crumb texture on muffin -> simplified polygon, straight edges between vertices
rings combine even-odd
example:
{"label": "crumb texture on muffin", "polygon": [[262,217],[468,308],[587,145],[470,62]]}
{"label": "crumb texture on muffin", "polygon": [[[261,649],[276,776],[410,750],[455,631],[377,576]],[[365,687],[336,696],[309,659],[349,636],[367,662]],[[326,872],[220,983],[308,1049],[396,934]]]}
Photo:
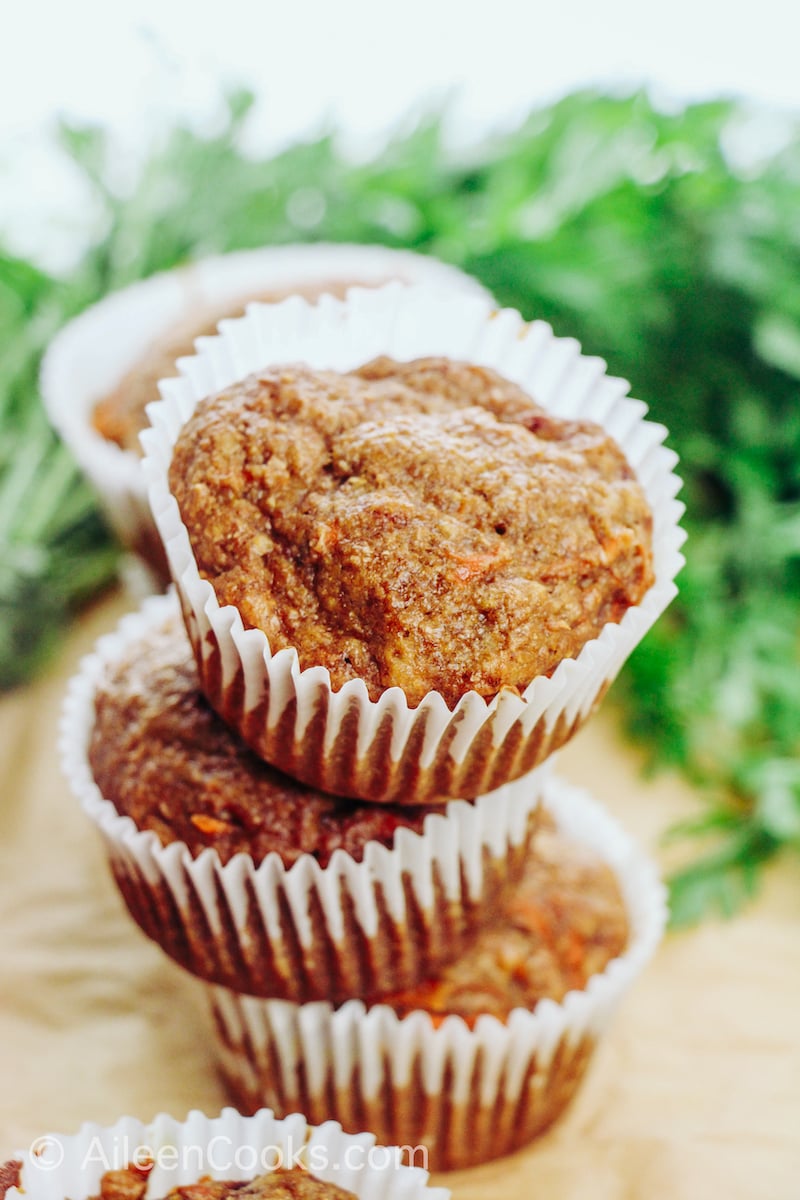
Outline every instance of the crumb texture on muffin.
{"label": "crumb texture on muffin", "polygon": [[382,358],[347,374],[290,366],[266,369],[199,403],[175,445],[169,478],[200,569],[222,603],[236,606],[246,626],[263,629],[273,651],[296,647],[301,667],[325,666],[335,690],[351,678],[363,678],[372,699],[396,684],[413,706],[434,689],[452,706],[470,689],[489,699],[505,687],[523,691],[536,676],[546,675],[641,600],[653,581],[650,513],[645,496],[619,446],[595,423],[556,420],[517,386],[488,369],[434,357],[403,364]]}
{"label": "crumb texture on muffin", "polygon": [[257,757],[211,709],[199,689],[196,666],[178,612],[105,670],[95,698],[95,719],[89,742],[89,760],[94,779],[104,797],[141,829],[153,831],[164,845],[184,841],[194,856],[212,846],[224,862],[240,851],[249,854],[257,864],[275,850],[288,868],[304,852],[312,855],[325,867],[336,849],[343,849],[359,862],[369,840],[390,845],[399,826],[421,832],[426,815],[442,809],[432,806],[374,806],[321,793],[282,774]]}
{"label": "crumb texture on muffin", "polygon": [[437,1024],[450,1015],[460,1015],[471,1027],[483,1013],[506,1019],[514,1008],[533,1009],[542,998],[561,1002],[569,991],[584,989],[589,979],[625,950],[628,938],[628,922],[624,903],[615,874],[595,853],[550,828],[543,827],[536,835],[523,880],[506,902],[504,911],[478,932],[471,949],[418,987],[374,999],[404,1016],[418,1009],[428,1012]]}
{"label": "crumb texture on muffin", "polygon": [[[353,1193],[321,1180],[301,1167],[276,1169],[250,1181],[229,1181],[204,1178],[195,1183],[176,1187],[165,1196],[163,1200],[356,1200]],[[145,1200],[148,1184],[149,1171],[132,1165],[126,1168],[107,1172],[101,1177],[99,1194],[91,1200]]]}

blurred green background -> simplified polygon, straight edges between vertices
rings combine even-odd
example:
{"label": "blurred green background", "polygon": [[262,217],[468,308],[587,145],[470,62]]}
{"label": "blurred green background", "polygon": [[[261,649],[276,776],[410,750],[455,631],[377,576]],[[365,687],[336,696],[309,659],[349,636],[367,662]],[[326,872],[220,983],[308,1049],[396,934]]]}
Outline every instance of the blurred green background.
{"label": "blurred green background", "polygon": [[661,113],[643,93],[621,98],[583,91],[532,113],[514,132],[456,153],[447,147],[441,117],[433,116],[369,162],[353,163],[330,135],[261,159],[246,153],[242,144],[253,97],[238,91],[226,98],[224,116],[213,136],[179,125],[162,133],[124,193],[115,185],[114,146],[101,128],[61,126],[59,146],[89,182],[98,208],[97,234],[78,265],[58,278],[0,248],[0,686],[23,684],[41,665],[79,605],[113,580],[117,555],[91,494],[46,422],[37,393],[38,361],[57,328],[91,302],[138,278],[213,252],[306,240],[377,242],[435,255],[476,275],[503,303],[552,323],[557,333],[578,337],[587,353],[601,355],[670,430],[670,443],[681,455],[689,539],[679,598],[632,658],[615,693],[630,732],[647,746],[651,763],[677,766],[709,800],[701,820],[674,833],[698,837],[695,857],[672,881],[673,922],[686,924],[711,911],[731,913],[754,886],[759,865],[783,848],[800,843],[800,126],[732,101],[707,102]]}

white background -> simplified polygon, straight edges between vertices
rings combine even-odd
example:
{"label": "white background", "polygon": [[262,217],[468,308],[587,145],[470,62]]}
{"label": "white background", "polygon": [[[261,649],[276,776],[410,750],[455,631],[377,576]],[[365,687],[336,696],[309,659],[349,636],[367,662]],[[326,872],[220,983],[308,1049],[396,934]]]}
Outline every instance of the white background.
{"label": "white background", "polygon": [[679,100],[734,93],[786,109],[800,109],[800,3],[796,0],[672,0],[658,4],[643,0],[413,0],[393,4],[371,0],[131,0],[0,0],[4,18],[0,43],[0,219],[0,233],[10,231],[20,248],[46,252],[53,230],[47,223],[72,201],[69,178],[60,173],[41,131],[60,113],[111,125],[134,154],[154,128],[178,111],[202,122],[214,113],[223,83],[248,82],[261,97],[253,132],[258,147],[272,148],[335,123],[362,154],[372,151],[383,137],[429,106],[447,99],[452,107],[454,137],[464,139],[512,124],[531,106],[590,83],[624,89],[644,82],[661,98]]}

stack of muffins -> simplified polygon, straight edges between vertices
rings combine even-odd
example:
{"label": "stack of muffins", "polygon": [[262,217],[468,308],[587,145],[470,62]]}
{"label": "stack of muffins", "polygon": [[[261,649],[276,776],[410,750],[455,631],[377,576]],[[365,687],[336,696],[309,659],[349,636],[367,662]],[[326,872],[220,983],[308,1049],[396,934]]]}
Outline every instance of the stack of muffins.
{"label": "stack of muffins", "polygon": [[432,1167],[445,1170],[508,1153],[547,1126],[570,1099],[615,1003],[656,944],[663,925],[664,897],[652,868],[594,802],[555,779],[547,761],[592,712],[628,654],[670,599],[681,560],[675,458],[622,385],[543,325],[493,311],[481,298],[392,285],[378,291],[252,307],[184,364],[182,378],[165,383],[144,438],[151,505],[177,593],[150,600],[100,644],[71,686],[62,737],[67,774],[106,839],[115,876],[135,920],[177,961],[208,984],[223,1070],[242,1108],[271,1107],[374,1132],[381,1142],[428,1147]]}

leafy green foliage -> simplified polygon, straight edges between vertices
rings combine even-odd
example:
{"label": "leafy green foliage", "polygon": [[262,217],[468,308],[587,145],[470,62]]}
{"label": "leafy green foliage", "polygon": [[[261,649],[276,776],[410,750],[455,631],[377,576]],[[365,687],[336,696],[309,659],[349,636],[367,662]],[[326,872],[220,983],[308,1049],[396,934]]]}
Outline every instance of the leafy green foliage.
{"label": "leafy green foliage", "polygon": [[800,836],[800,127],[786,125],[783,146],[764,158],[751,113],[729,101],[658,113],[643,94],[622,99],[582,92],[534,114],[514,133],[457,159],[444,148],[441,120],[431,119],[370,163],[349,163],[329,136],[263,160],[245,154],[240,141],[253,97],[241,92],[229,98],[225,122],[212,137],[178,127],[168,132],[126,192],[115,186],[114,147],[99,129],[62,129],[61,143],[90,183],[103,215],[99,236],[69,280],[57,281],[12,258],[0,259],[0,424],[0,527],[1,683],[25,677],[39,653],[38,633],[55,628],[73,603],[108,576],[109,547],[84,488],[46,428],[34,396],[38,356],[57,325],[94,298],[142,276],[210,252],[300,240],[374,241],[435,254],[476,274],[504,303],[549,321],[626,378],[668,428],[682,461],[690,538],[680,597],[633,657],[618,692],[631,731],[650,748],[653,761],[676,765],[709,794],[708,814],[685,834],[702,835],[710,849],[673,879],[673,919],[684,924],[712,908],[727,914],[752,890],[757,866]]}
{"label": "leafy green foliage", "polygon": [[68,289],[27,263],[0,253],[0,521],[0,688],[8,688],[30,677],[60,633],[69,611],[109,581],[117,558],[92,495],[66,451],[52,432],[37,399],[37,373],[42,352],[66,316],[75,311]]}

